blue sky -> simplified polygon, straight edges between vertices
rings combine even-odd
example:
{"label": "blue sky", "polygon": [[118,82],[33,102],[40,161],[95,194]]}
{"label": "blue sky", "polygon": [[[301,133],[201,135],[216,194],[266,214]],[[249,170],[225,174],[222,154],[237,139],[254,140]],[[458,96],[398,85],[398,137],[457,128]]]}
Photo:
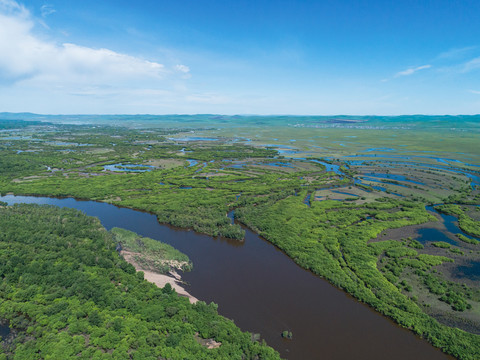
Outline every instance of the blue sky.
{"label": "blue sky", "polygon": [[324,1],[161,1],[86,0],[38,1],[0,0],[0,111],[51,113],[129,113],[171,114],[177,113],[268,114],[479,114],[480,109],[480,1],[429,0],[373,1],[350,0]]}

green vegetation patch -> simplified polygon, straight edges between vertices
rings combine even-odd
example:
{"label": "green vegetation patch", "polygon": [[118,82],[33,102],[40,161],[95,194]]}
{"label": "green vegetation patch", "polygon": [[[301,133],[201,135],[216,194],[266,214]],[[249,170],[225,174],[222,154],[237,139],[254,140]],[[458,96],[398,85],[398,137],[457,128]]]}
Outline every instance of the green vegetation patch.
{"label": "green vegetation patch", "polygon": [[413,249],[409,248],[401,247],[397,247],[386,251],[386,256],[396,258],[410,256],[415,256],[417,255],[417,251]]}
{"label": "green vegetation patch", "polygon": [[466,243],[472,244],[474,245],[478,245],[480,242],[480,241],[476,240],[477,239],[472,239],[467,237],[462,234],[456,234],[457,238],[462,241]]}
{"label": "green vegetation patch", "polygon": [[439,256],[427,254],[421,254],[419,255],[418,256],[419,260],[430,266],[435,266],[440,265],[445,262],[453,262],[453,260],[447,257],[443,256]]}
{"label": "green vegetation patch", "polygon": [[450,248],[451,246],[451,244],[441,241],[437,241],[439,242],[432,242],[432,244],[434,247],[443,248]]}
{"label": "green vegetation patch", "polygon": [[190,271],[192,268],[192,264],[187,255],[186,255],[169,245],[153,239],[143,237],[133,232],[119,228],[114,228],[110,230],[113,235],[115,241],[121,245],[122,251],[127,251],[133,253],[136,262],[141,264],[143,269],[155,271],[161,273],[167,273],[171,269],[178,269],[184,271]]}

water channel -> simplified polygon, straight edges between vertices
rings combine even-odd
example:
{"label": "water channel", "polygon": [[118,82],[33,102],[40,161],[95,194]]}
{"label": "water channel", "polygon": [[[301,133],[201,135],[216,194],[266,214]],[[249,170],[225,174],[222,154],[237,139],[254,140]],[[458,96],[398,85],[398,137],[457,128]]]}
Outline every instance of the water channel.
{"label": "water channel", "polygon": [[[442,220],[443,225],[446,231],[441,231],[435,228],[424,228],[419,230],[418,233],[420,236],[417,240],[424,244],[430,241],[441,241],[446,242],[452,245],[457,245],[461,242],[454,236],[460,234],[467,238],[471,239],[480,240],[480,239],[470,235],[464,232],[459,228],[458,223],[458,219],[454,216],[445,214],[435,209],[436,205],[440,205],[442,204],[437,204],[432,206],[426,206],[425,209],[433,214],[437,214]],[[446,235],[448,234],[454,235],[452,238]]]}
{"label": "water channel", "polygon": [[[409,331],[399,327],[367,306],[356,301],[351,297],[310,272],[303,270],[281,251],[246,228],[246,240],[242,242],[216,238],[159,224],[154,215],[98,202],[38,197],[7,196],[0,198],[10,204],[21,202],[54,205],[79,209],[89,215],[98,217],[107,229],[118,226],[167,243],[187,254],[194,263],[193,272],[183,274],[183,279],[189,283],[187,290],[199,299],[219,304],[219,313],[233,320],[243,330],[258,333],[285,358],[293,360],[316,359],[383,359],[451,359]],[[280,335],[285,329],[293,332],[293,340],[282,339]]]}

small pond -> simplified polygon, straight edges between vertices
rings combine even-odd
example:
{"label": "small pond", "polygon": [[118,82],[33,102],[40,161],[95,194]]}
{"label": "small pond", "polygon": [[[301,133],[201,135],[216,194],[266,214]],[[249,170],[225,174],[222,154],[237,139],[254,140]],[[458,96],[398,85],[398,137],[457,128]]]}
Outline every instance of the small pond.
{"label": "small pond", "polygon": [[104,168],[105,171],[122,172],[145,172],[150,171],[155,167],[150,165],[134,164],[126,164],[118,163],[116,164],[105,165]]}

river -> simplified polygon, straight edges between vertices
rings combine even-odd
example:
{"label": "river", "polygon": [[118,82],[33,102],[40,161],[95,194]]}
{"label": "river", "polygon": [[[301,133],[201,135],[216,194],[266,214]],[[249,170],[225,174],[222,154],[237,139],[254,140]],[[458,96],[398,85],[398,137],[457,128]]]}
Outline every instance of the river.
{"label": "river", "polygon": [[[19,202],[48,204],[79,209],[89,215],[98,217],[106,228],[121,227],[169,244],[187,254],[194,263],[194,271],[182,274],[183,279],[190,283],[186,288],[192,295],[207,302],[213,301],[219,305],[219,313],[233,320],[243,330],[258,333],[285,358],[292,360],[321,359],[395,360],[414,358],[427,360],[432,359],[452,359],[409,331],[399,327],[367,306],[358,302],[350,296],[334,287],[324,280],[301,268],[280,250],[247,229],[245,242],[220,239],[159,224],[154,215],[98,202],[38,197],[6,196],[0,199],[10,204]],[[280,335],[285,329],[293,332],[293,340],[282,339]]]}

